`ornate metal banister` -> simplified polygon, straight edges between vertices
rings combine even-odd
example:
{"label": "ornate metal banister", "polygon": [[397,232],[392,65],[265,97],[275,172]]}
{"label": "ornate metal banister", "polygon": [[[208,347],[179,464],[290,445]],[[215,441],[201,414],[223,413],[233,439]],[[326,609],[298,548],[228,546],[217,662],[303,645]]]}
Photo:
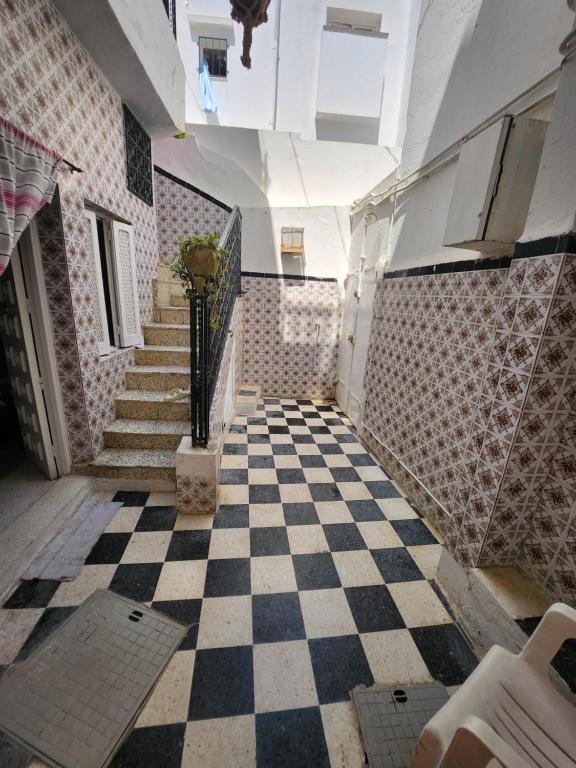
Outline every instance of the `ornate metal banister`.
{"label": "ornate metal banister", "polygon": [[[209,439],[209,423],[210,411],[226,342],[230,328],[235,300],[241,288],[241,251],[242,219],[240,209],[236,206],[231,213],[219,242],[219,247],[225,251],[221,267],[225,272],[223,287],[216,301],[211,303],[206,296],[194,296],[190,303],[191,369],[191,432],[193,445],[206,446]],[[218,319],[216,328],[210,328],[210,317]]]}

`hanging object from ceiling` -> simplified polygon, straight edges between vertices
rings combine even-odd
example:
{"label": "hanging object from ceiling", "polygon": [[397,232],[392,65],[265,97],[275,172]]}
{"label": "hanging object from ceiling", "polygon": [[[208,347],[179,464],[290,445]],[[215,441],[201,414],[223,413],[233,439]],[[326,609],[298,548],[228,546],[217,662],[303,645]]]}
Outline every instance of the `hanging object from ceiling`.
{"label": "hanging object from ceiling", "polygon": [[251,66],[250,52],[252,41],[252,29],[268,21],[267,10],[271,0],[230,0],[232,7],[231,16],[234,21],[243,24],[244,28],[243,45],[243,53],[241,59],[243,66],[250,70]]}

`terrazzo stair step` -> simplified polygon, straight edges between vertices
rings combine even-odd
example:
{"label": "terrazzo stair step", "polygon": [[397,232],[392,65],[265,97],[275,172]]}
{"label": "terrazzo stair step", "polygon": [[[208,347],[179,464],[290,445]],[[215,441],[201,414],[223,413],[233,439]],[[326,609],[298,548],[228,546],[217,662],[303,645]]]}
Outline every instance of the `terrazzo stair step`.
{"label": "terrazzo stair step", "polygon": [[107,427],[104,432],[104,444],[106,448],[147,449],[176,450],[180,444],[182,436],[190,434],[190,421],[137,420],[131,419],[119,419]]}
{"label": "terrazzo stair step", "polygon": [[151,323],[143,326],[145,345],[160,345],[190,347],[190,329],[188,324],[163,324]]}
{"label": "terrazzo stair step", "polygon": [[136,365],[163,366],[183,366],[185,367],[190,365],[190,347],[150,345],[139,349],[135,348],[135,359]]}
{"label": "terrazzo stair step", "polygon": [[189,300],[183,295],[175,294],[171,294],[170,299],[170,305],[174,307],[189,307]]}
{"label": "terrazzo stair step", "polygon": [[115,398],[115,410],[117,419],[136,419],[172,421],[190,421],[190,401],[179,402],[165,401],[166,391],[160,391],[127,390]]}
{"label": "terrazzo stair step", "polygon": [[153,391],[164,390],[168,391],[174,388],[181,388],[185,389],[190,387],[190,371],[189,367],[183,366],[148,366],[138,365],[126,369],[126,385],[128,389],[133,389]]}
{"label": "terrazzo stair step", "polygon": [[175,472],[176,452],[172,450],[159,450],[129,449],[107,448],[92,463],[90,467],[91,474],[101,477],[143,479],[158,478],[175,480]]}
{"label": "terrazzo stair step", "polygon": [[156,306],[154,309],[154,320],[156,323],[167,324],[178,324],[189,325],[189,309],[187,308],[174,306]]}

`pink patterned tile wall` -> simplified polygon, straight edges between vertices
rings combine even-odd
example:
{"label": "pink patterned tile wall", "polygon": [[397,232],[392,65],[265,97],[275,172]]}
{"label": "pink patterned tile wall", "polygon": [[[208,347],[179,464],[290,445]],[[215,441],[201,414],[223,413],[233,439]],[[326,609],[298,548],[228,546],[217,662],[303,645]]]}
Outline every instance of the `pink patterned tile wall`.
{"label": "pink patterned tile wall", "polygon": [[164,263],[170,263],[177,254],[178,238],[187,235],[207,235],[215,232],[222,233],[230,215],[229,211],[221,207],[186,187],[155,171],[154,176],[155,200],[157,218],[159,259]]}
{"label": "pink patterned tile wall", "polygon": [[[566,254],[528,262],[525,280],[529,291],[535,290],[533,272],[538,271],[544,279],[548,267],[553,264],[554,282],[547,280],[535,289],[541,291],[540,302],[530,308],[537,321],[536,353],[529,355],[532,365],[531,376],[503,481],[481,555],[480,565],[515,562],[529,572],[558,598],[576,603],[576,441],[575,424],[576,402],[576,255]],[[518,303],[516,314],[525,312],[525,308]],[[519,323],[515,315],[514,326]]]}
{"label": "pink patterned tile wall", "polygon": [[[54,328],[67,328],[66,332],[56,332],[57,357],[69,363],[75,353],[81,380],[75,382],[75,407],[65,398],[67,410],[73,409],[73,415],[67,414],[73,462],[86,462],[101,450],[103,429],[113,416],[112,398],[123,388],[123,371],[133,358],[130,350],[102,361],[98,356],[94,327],[96,321],[93,300],[94,271],[89,257],[89,235],[84,222],[84,205],[87,200],[134,224],[137,274],[141,319],[145,323],[152,315],[152,281],[156,274],[157,256],[157,236],[155,210],[128,191],[126,184],[123,120],[121,100],[49,0],[30,0],[24,3],[7,0],[0,5],[3,47],[3,72],[0,84],[0,112],[17,126],[83,169],[83,173],[73,175],[59,191],[66,263],[50,276]],[[50,262],[53,248],[49,230],[41,236],[46,243],[45,263]]]}
{"label": "pink patterned tile wall", "polygon": [[297,280],[242,276],[242,287],[246,292],[244,298],[243,383],[249,385],[261,385],[262,394],[291,398],[334,398],[341,314],[341,289],[336,281]]}

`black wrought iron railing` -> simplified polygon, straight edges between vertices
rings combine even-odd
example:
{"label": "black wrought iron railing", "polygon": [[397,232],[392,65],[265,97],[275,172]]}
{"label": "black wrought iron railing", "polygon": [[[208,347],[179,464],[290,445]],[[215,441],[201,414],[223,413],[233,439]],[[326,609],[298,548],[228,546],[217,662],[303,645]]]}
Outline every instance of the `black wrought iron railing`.
{"label": "black wrought iron railing", "polygon": [[[225,252],[221,267],[225,273],[222,289],[217,300],[212,304],[206,296],[194,296],[190,303],[191,370],[191,431],[193,445],[204,446],[208,444],[210,411],[226,343],[229,334],[235,300],[241,289],[241,250],[242,220],[239,208],[235,206],[220,239],[219,245]],[[216,328],[210,328],[210,316],[216,319]]]}

